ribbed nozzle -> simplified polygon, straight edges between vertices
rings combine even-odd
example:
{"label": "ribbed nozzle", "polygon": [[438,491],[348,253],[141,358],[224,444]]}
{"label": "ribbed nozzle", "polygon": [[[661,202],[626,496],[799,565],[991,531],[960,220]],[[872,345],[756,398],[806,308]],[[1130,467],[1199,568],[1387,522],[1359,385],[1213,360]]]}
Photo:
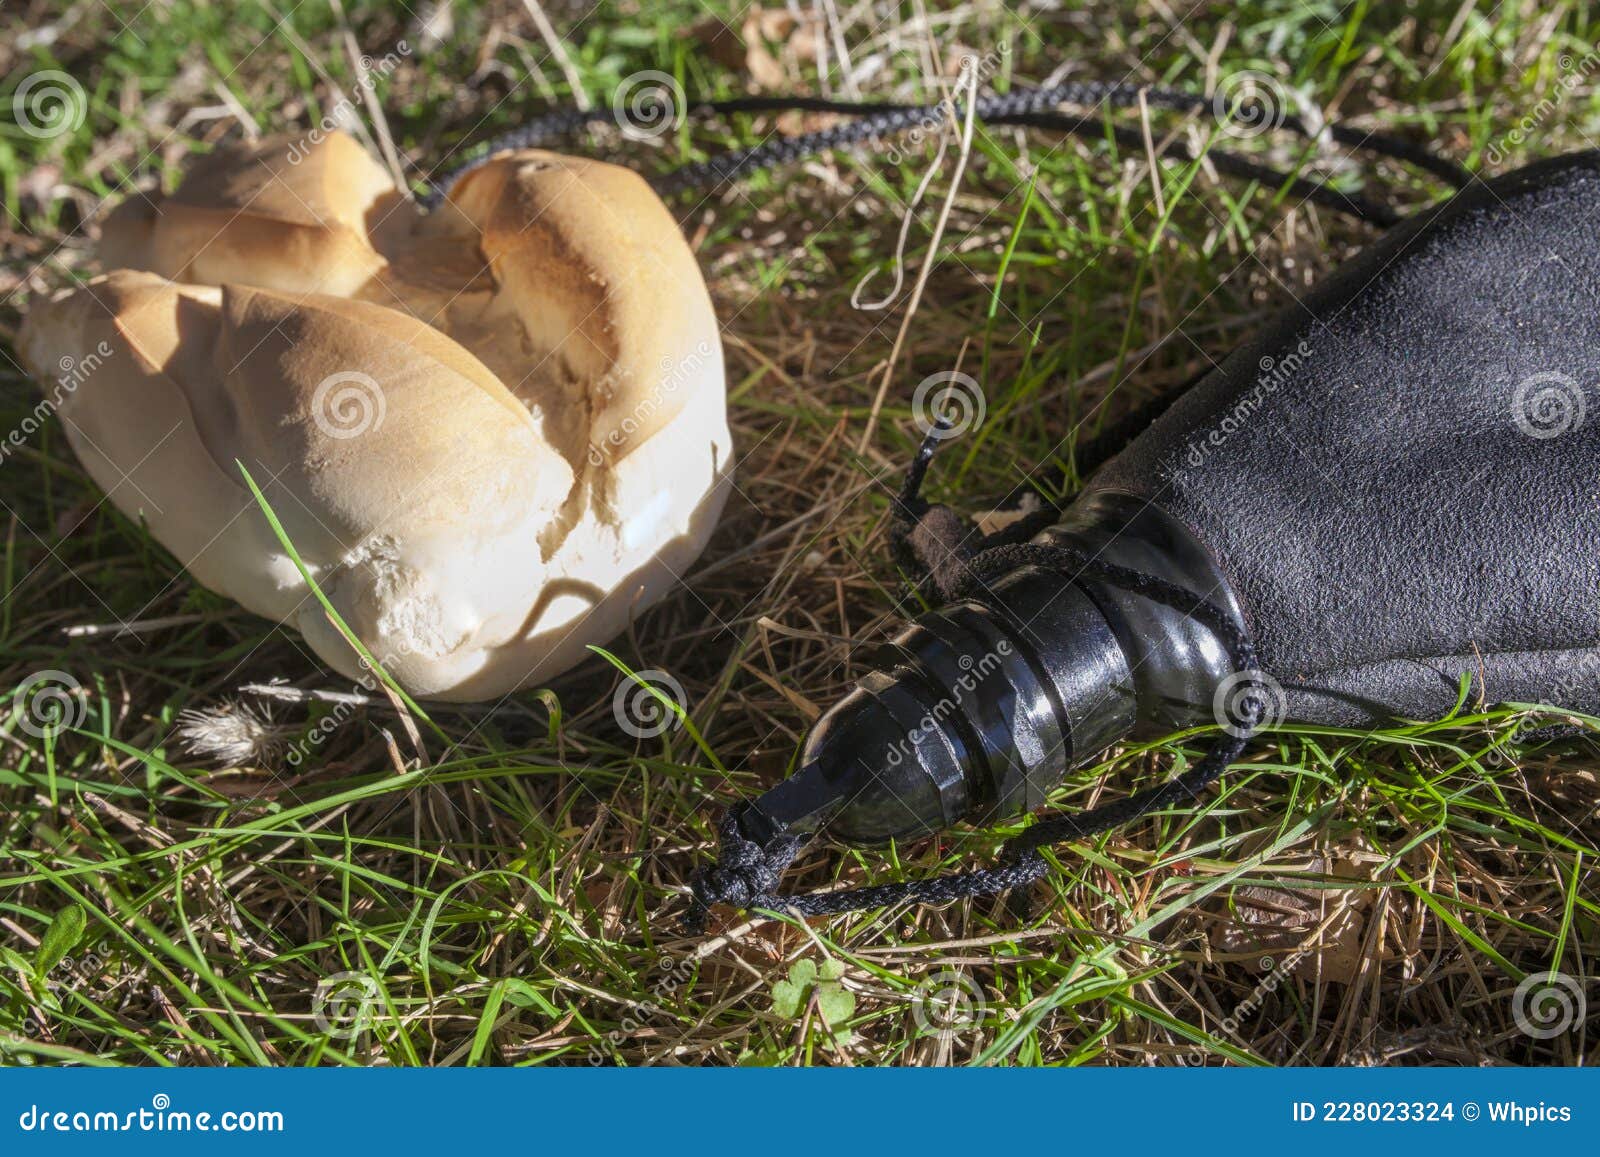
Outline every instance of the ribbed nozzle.
{"label": "ribbed nozzle", "polygon": [[[1102,749],[1146,721],[1171,728],[1208,713],[1212,691],[1229,670],[1228,653],[1206,628],[1173,610],[1132,593],[1031,566],[998,579],[983,596],[919,617],[877,650],[874,669],[819,721],[807,741],[800,771],[756,800],[742,822],[748,836],[763,843],[776,834],[826,831],[835,839],[862,846],[927,835],[966,820],[981,823],[1039,808],[1075,761]],[[1064,541],[1204,593],[1237,616],[1237,605],[1198,544],[1156,508],[1122,495],[1106,495],[1074,507],[1041,541]]]}

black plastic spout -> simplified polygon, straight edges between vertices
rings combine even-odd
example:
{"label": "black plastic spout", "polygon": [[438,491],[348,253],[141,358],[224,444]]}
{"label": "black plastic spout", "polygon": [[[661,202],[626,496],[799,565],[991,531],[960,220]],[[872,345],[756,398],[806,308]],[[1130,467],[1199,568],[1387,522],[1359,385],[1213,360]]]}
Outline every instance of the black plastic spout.
{"label": "black plastic spout", "polygon": [[[798,773],[756,799],[739,821],[746,837],[765,844],[777,835],[824,832],[844,844],[869,845],[930,834],[963,821],[982,823],[1036,809],[1074,764],[1143,726],[1169,731],[1213,717],[1216,694],[1233,669],[1228,650],[1211,630],[1171,607],[1113,586],[1027,566],[992,582],[989,594],[918,617],[882,648],[873,670],[820,720],[809,736]],[[1244,628],[1239,602],[1209,553],[1180,523],[1144,499],[1103,489],[1084,496],[1035,541],[1073,546],[1103,561],[1174,582],[1202,596]]]}

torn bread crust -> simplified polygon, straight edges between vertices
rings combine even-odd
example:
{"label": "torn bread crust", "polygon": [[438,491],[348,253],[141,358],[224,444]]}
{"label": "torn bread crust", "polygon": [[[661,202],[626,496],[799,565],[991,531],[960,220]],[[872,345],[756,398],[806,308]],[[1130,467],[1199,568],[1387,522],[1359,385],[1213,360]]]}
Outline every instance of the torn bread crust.
{"label": "torn bread crust", "polygon": [[[104,342],[113,352],[60,408],[74,451],[121,509],[141,520],[201,581],[265,615],[296,624],[326,662],[355,678],[364,674],[355,651],[323,613],[244,488],[234,460],[250,468],[319,586],[364,645],[414,695],[454,699],[489,698],[560,673],[667,591],[703,548],[726,496],[730,458],[722,358],[714,314],[697,266],[669,212],[631,170],[539,152],[505,154],[460,180],[446,209],[419,219],[354,143],[331,136],[285,164],[280,140],[212,158],[170,198],[108,220],[103,250],[127,266],[215,281],[221,291],[146,273],[114,272],[29,312],[20,344],[39,377],[65,355]],[[322,261],[308,264],[303,237],[323,229]]]}

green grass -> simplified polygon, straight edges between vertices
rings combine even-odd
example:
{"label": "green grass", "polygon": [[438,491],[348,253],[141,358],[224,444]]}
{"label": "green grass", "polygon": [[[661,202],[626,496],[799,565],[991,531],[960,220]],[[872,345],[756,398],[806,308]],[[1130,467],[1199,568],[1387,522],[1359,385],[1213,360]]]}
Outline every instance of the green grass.
{"label": "green grass", "polygon": [[[673,204],[688,224],[725,326],[740,491],[689,583],[573,674],[486,712],[434,706],[414,736],[384,700],[353,711],[327,702],[276,707],[280,743],[312,754],[219,770],[174,742],[176,716],[278,677],[310,689],[348,690],[295,636],[198,587],[146,533],[100,499],[51,419],[0,462],[5,561],[0,569],[0,1052],[11,1063],[1360,1063],[1592,1062],[1600,1004],[1590,974],[1600,947],[1593,754],[1508,745],[1527,713],[1503,709],[1373,734],[1285,728],[1263,739],[1199,810],[1168,813],[1067,850],[1023,913],[1004,900],[750,927],[725,912],[710,939],[679,932],[686,878],[711,852],[716,810],[782,776],[811,717],[862,671],[841,639],[882,637],[901,608],[883,534],[888,495],[916,443],[909,393],[923,375],[961,365],[986,387],[988,422],[945,452],[934,473],[937,496],[965,507],[1071,462],[1067,440],[1219,357],[1279,302],[1373,236],[1283,194],[1098,144],[981,128],[943,242],[928,246],[952,161],[933,182],[908,236],[907,275],[936,260],[877,429],[863,450],[867,411],[905,312],[851,310],[851,289],[872,270],[866,299],[886,291],[900,218],[935,154],[864,150]],[[1038,80],[1070,61],[1076,75],[1200,88],[1245,69],[1264,72],[1356,123],[1407,134],[1476,169],[1584,146],[1600,125],[1593,84],[1562,84],[1600,39],[1600,21],[1581,6],[1256,2],[1231,7],[1130,4],[938,7],[838,5],[853,65],[881,60],[860,93],[886,99],[931,94],[927,47],[1009,48],[993,83]],[[76,131],[42,140],[0,123],[5,340],[34,296],[94,272],[89,211],[136,183],[173,182],[186,159],[253,121],[263,132],[307,126],[352,78],[343,35],[376,57],[415,32],[404,6],[369,3],[157,3],[77,7],[52,39],[4,13],[5,97],[37,70],[64,69],[84,86],[89,112]],[[692,94],[737,95],[749,79],[680,33],[719,4],[545,5],[567,48],[564,69],[518,1],[456,7],[453,37],[410,55],[378,90],[394,146],[424,166],[571,96],[567,68],[596,103],[636,70],[667,70]],[[1015,826],[869,853],[814,847],[790,879],[804,887],[922,876],[988,861]],[[1055,802],[1070,808],[1170,773],[1210,742],[1200,732],[1122,748],[1074,774]],[[600,131],[568,146],[658,171],[802,121],[743,117],[641,146]],[[635,742],[612,719],[619,669],[669,671],[687,690],[687,724]],[[1590,1018],[1550,1041],[1520,1033],[1511,1012],[1518,982],[1553,969],[1588,986]],[[34,735],[11,692],[43,671],[71,676],[70,728]],[[1415,207],[1444,190],[1393,165],[1365,161],[1335,174],[1340,184]],[[931,979],[967,990],[977,1014],[941,1037],[916,1001]],[[0,362],[0,426],[17,430],[38,398],[6,348]],[[772,45],[795,90],[848,94],[830,38],[826,89],[814,61]],[[1312,928],[1249,944],[1266,903],[1306,907]],[[1327,166],[1314,150],[1272,137],[1243,145],[1284,165]],[[1275,962],[1311,945],[1251,1015],[1230,1019]],[[66,631],[131,619],[169,621],[132,637]],[[1154,140],[1172,126],[1205,144],[1201,125],[1156,117]]]}

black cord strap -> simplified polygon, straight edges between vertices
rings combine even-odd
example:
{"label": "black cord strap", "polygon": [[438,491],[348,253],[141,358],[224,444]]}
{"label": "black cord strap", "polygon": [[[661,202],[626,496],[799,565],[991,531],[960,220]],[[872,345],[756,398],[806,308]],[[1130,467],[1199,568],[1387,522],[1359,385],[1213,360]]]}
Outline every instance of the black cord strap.
{"label": "black cord strap", "polygon": [[[653,181],[661,192],[708,187],[826,151],[942,124],[950,106],[838,101],[821,98],[786,96],[741,98],[693,103],[686,112],[691,119],[747,113],[786,111],[828,112],[859,118],[820,131],[781,137],[684,166]],[[1139,104],[1224,119],[1211,98],[1157,86],[1085,81],[982,97],[975,102],[974,117],[985,122],[1065,131],[1085,138],[1100,135],[1097,121],[1056,115],[1060,106],[1128,108]],[[569,110],[548,114],[489,140],[468,161],[431,186],[424,203],[436,204],[459,178],[499,151],[536,146],[618,116],[610,106]],[[1221,172],[1276,184],[1338,211],[1381,224],[1395,219],[1391,209],[1278,171],[1223,150],[1210,150],[1207,155]],[[1399,138],[1332,122],[1320,130],[1339,143],[1413,165],[1457,187],[1470,183],[1471,174],[1455,163]],[[1313,140],[1318,135],[1299,116],[1285,115],[1272,126]],[[1176,160],[1193,160],[1191,151],[1176,141],[1167,152]],[[1143,139],[1126,128],[1115,131],[1124,144],[1140,145]],[[663,102],[660,115],[671,116],[674,111]]]}
{"label": "black cord strap", "polygon": [[[729,808],[719,823],[719,859],[715,866],[700,870],[692,880],[692,908],[685,922],[692,931],[703,929],[712,906],[723,902],[738,908],[816,916],[877,909],[907,902],[933,904],[999,893],[1034,883],[1050,869],[1040,849],[1123,826],[1164,807],[1196,799],[1246,750],[1247,735],[1220,740],[1189,771],[1161,785],[1089,811],[1056,816],[1038,822],[1004,845],[998,865],[920,880],[898,882],[845,890],[782,895],[777,892],[778,881],[802,848],[800,840],[786,836],[765,848],[743,836],[738,823],[746,803]],[[1260,702],[1248,700],[1241,704],[1244,728],[1260,722]]]}
{"label": "black cord strap", "polygon": [[[1204,153],[1207,160],[1224,174],[1284,189],[1290,195],[1382,228],[1388,228],[1399,221],[1400,215],[1391,207],[1356,194],[1345,193],[1327,184],[1288,174],[1226,150],[1213,148]],[[1039,129],[1060,131],[1087,140],[1103,140],[1107,131],[1102,123],[1091,118],[1041,113],[1022,117],[995,117],[990,123],[1017,124]],[[1142,132],[1125,126],[1111,126],[1111,136],[1122,146],[1131,150],[1143,149],[1145,141]],[[1165,158],[1182,163],[1195,161],[1195,153],[1184,141],[1174,140],[1165,145]]]}

